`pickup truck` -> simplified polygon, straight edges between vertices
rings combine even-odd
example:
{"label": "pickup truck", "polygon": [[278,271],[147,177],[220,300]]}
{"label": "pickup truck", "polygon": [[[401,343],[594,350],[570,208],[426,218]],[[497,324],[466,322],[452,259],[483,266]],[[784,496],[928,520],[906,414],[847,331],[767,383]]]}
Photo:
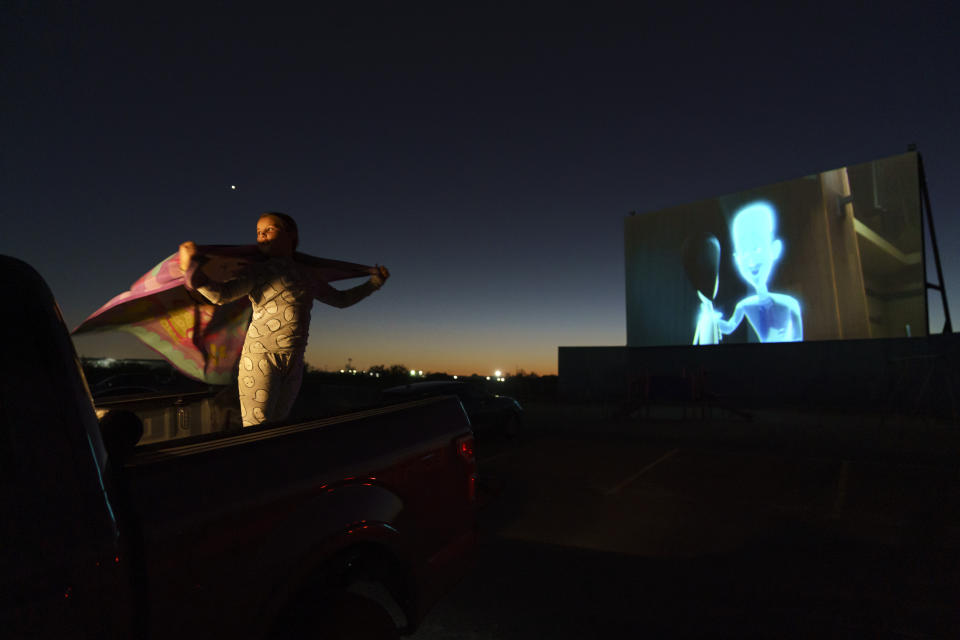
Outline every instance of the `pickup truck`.
{"label": "pickup truck", "polygon": [[392,637],[414,631],[434,602],[468,570],[475,541],[476,464],[469,421],[455,396],[372,407],[344,415],[271,427],[187,430],[178,438],[176,428],[141,445],[144,421],[133,412],[112,408],[97,410],[54,297],[36,270],[19,260],[0,255],[0,277],[8,304],[0,317],[5,346],[0,387],[0,498],[3,502],[3,550],[0,556],[0,627],[5,637],[101,638],[276,637]]}

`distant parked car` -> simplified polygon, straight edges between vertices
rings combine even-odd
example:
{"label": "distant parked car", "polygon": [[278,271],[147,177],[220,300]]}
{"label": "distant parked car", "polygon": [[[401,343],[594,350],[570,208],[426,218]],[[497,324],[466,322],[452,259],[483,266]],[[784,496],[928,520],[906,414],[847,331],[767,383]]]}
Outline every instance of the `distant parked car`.
{"label": "distant parked car", "polygon": [[511,437],[516,435],[523,423],[523,410],[519,402],[511,397],[490,393],[469,382],[453,381],[423,381],[390,388],[383,391],[383,395],[389,399],[408,400],[444,395],[454,395],[459,398],[469,418],[475,432],[490,431],[500,431]]}

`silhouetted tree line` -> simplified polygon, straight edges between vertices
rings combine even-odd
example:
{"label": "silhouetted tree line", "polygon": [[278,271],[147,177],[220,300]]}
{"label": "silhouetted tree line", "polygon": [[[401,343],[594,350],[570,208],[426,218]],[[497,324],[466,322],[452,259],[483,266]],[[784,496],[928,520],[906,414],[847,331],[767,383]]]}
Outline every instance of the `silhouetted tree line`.
{"label": "silhouetted tree line", "polygon": [[[442,380],[454,380],[453,375],[443,372],[424,372],[423,376],[411,376],[409,368],[402,364],[387,365],[376,365],[362,371],[326,371],[307,366],[304,378],[313,382],[342,386],[365,386],[383,389],[395,386],[427,381]],[[459,376],[457,380],[474,384],[487,391],[513,397],[520,401],[542,400],[549,401],[556,399],[557,375],[540,376],[534,372],[528,373],[520,369],[515,375],[507,377],[505,381],[487,380],[485,376],[475,374],[471,376]]]}
{"label": "silhouetted tree line", "polygon": [[161,360],[110,360],[95,358],[81,358],[81,364],[88,383],[91,387],[110,377],[119,376],[140,375],[153,377],[160,383],[182,382],[190,379],[178,373],[168,362]]}
{"label": "silhouetted tree line", "polygon": [[[424,372],[423,376],[410,376],[410,369],[402,364],[376,365],[362,371],[351,372],[327,371],[315,368],[307,364],[304,376],[305,383],[366,387],[372,389],[382,389],[412,383],[435,380],[454,380],[453,375],[443,372]],[[179,373],[164,360],[114,360],[104,367],[102,359],[82,358],[84,372],[91,387],[108,377],[135,374],[151,374],[159,385],[182,385],[188,382],[197,383]],[[556,399],[557,387],[557,375],[540,376],[536,373],[520,370],[501,383],[479,375],[459,376],[458,380],[477,385],[487,391],[513,397],[520,401],[551,401]]]}

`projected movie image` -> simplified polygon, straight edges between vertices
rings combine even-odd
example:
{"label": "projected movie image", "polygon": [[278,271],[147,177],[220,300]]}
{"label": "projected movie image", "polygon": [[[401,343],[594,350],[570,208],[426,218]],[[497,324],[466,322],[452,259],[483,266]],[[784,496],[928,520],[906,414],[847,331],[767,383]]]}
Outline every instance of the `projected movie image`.
{"label": "projected movie image", "polygon": [[[772,206],[764,202],[755,202],[741,209],[734,216],[731,228],[735,261],[741,277],[753,289],[753,294],[738,301],[731,318],[725,320],[722,313],[714,309],[713,302],[719,283],[719,242],[715,236],[708,234],[692,242],[688,237],[683,246],[684,266],[701,302],[692,344],[719,344],[722,335],[732,334],[746,317],[759,342],[803,341],[800,303],[791,296],[769,291],[767,285],[775,264],[783,251],[783,243],[775,234],[776,213]],[[704,294],[704,290],[712,290],[709,296]]]}
{"label": "projected movie image", "polygon": [[926,335],[926,315],[917,160],[914,152],[668,209],[629,217],[625,222],[628,346],[705,345]]}

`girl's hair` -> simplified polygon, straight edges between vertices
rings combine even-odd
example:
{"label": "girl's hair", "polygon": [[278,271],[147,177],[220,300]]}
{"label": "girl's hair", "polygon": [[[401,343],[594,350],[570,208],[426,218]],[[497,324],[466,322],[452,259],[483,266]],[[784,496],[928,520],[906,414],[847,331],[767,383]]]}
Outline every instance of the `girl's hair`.
{"label": "girl's hair", "polygon": [[284,229],[293,236],[292,246],[294,250],[298,247],[299,235],[297,223],[295,221],[290,215],[279,212],[265,212],[259,217],[271,216],[281,221]]}

